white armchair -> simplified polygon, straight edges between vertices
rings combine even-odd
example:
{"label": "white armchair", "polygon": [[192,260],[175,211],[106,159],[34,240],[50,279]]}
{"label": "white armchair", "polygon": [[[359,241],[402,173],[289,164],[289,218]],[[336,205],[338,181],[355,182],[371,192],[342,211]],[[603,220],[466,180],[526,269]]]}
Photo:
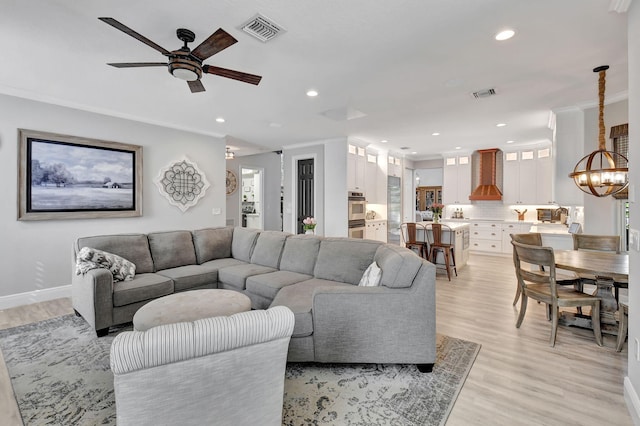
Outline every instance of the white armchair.
{"label": "white armchair", "polygon": [[114,376],[117,422],[118,426],[135,425],[202,425],[206,424],[229,425],[281,425],[284,387],[284,377],[288,347],[294,324],[294,316],[289,308],[279,306],[270,309],[245,312],[226,317],[219,317],[155,327],[144,332],[132,331],[124,332],[115,337],[111,347],[111,366]]}

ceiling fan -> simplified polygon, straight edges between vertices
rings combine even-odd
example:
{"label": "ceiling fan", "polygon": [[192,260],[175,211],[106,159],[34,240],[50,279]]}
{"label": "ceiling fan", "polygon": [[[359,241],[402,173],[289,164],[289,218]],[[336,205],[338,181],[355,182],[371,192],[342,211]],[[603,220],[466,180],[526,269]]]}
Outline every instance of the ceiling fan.
{"label": "ceiling fan", "polygon": [[176,29],[177,37],[185,43],[180,49],[169,51],[111,17],[100,17],[99,19],[104,22],[155,49],[168,58],[168,62],[111,63],[107,64],[117,68],[166,66],[172,75],[187,82],[192,93],[203,92],[205,88],[200,80],[203,73],[212,74],[256,85],[260,83],[262,77],[260,76],[232,70],[204,64],[203,61],[237,42],[235,38],[220,28],[194,49],[190,49],[187,44],[195,40],[195,35],[192,31],[182,28]]}

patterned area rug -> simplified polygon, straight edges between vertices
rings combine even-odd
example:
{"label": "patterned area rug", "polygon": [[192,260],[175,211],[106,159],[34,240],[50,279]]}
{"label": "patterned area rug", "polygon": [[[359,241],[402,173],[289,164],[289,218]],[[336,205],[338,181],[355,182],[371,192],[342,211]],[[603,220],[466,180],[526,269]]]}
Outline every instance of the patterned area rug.
{"label": "patterned area rug", "polygon": [[[478,344],[438,334],[437,349],[437,360],[432,373],[426,374],[419,373],[414,365],[363,364],[359,365],[290,363],[286,370],[283,425],[444,425],[480,348]],[[109,366],[109,347],[117,331],[99,339],[84,321],[73,314],[49,320],[0,331],[0,347],[4,356],[23,420],[25,425],[115,425],[115,404],[113,392],[113,378]]]}

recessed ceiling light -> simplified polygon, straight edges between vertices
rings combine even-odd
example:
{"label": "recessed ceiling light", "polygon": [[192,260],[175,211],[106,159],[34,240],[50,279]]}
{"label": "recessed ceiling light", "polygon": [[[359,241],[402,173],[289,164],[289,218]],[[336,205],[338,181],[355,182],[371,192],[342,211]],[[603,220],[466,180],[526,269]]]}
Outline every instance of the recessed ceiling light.
{"label": "recessed ceiling light", "polygon": [[496,127],[505,127],[506,125],[506,123],[500,123],[496,124]]}
{"label": "recessed ceiling light", "polygon": [[384,143],[388,143],[388,140],[382,140],[379,142]]}
{"label": "recessed ceiling light", "polygon": [[306,95],[309,97],[314,97],[318,96],[318,92],[315,90],[311,89],[306,92]]}
{"label": "recessed ceiling light", "polygon": [[513,37],[515,33],[513,30],[508,29],[502,31],[497,34],[496,33],[495,39],[498,41],[502,41],[507,40]]}
{"label": "recessed ceiling light", "polygon": [[432,136],[438,136],[441,134],[439,132],[436,132],[432,133]]}
{"label": "recessed ceiling light", "polygon": [[515,142],[513,140],[509,140],[505,142],[508,144],[511,144]]}
{"label": "recessed ceiling light", "polygon": [[417,154],[417,151],[413,151],[412,154]]}
{"label": "recessed ceiling light", "polygon": [[224,123],[225,121],[226,120],[222,117],[218,117],[214,120],[216,120],[216,122],[220,123]]}
{"label": "recessed ceiling light", "polygon": [[457,150],[460,150],[461,148],[462,147],[458,146],[454,148]]}

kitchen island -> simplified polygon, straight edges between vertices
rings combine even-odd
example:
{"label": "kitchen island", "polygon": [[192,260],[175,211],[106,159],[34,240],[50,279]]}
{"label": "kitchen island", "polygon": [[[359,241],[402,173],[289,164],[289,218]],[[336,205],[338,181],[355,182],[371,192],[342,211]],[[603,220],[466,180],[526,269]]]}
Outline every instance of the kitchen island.
{"label": "kitchen island", "polygon": [[[456,262],[456,268],[460,269],[466,265],[469,257],[470,239],[470,235],[469,224],[464,222],[450,221],[439,221],[444,225],[448,226],[454,234],[453,238],[451,239],[454,246],[454,254]],[[429,241],[424,234],[424,230],[418,226],[416,238],[420,241]],[[447,243],[450,237],[448,230],[444,229],[443,236],[443,242]],[[420,225],[427,227],[433,223],[430,221],[417,222]]]}

